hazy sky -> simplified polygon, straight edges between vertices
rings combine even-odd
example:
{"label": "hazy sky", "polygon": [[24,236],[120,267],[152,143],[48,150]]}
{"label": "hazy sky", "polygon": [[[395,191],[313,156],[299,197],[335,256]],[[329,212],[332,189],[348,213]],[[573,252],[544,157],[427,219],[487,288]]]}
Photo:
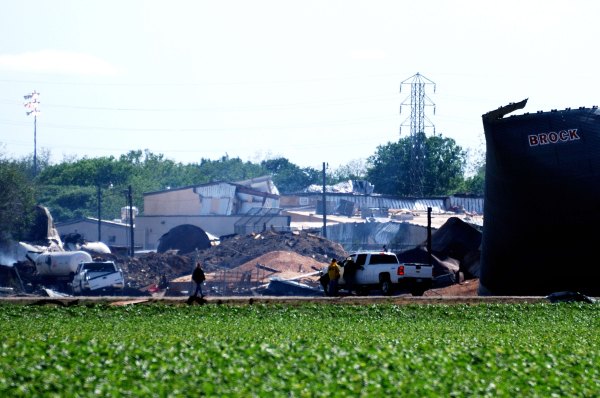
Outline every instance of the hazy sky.
{"label": "hazy sky", "polygon": [[216,159],[226,154],[254,162],[282,155],[299,166],[319,168],[325,160],[333,167],[374,154],[376,147],[410,134],[409,126],[400,128],[410,115],[410,106],[399,107],[409,96],[411,87],[399,84],[418,72],[437,84],[425,87],[436,108],[426,107],[428,117],[435,125],[435,133],[455,139],[464,149],[484,149],[481,115],[508,103],[530,98],[523,113],[600,104],[599,55],[600,1],[512,1],[430,1],[326,1],[262,1],[172,1],[106,0],[98,1],[2,0],[0,16],[0,153],[15,157],[33,154],[33,118],[26,115],[23,95],[40,91],[41,113],[37,120],[37,149],[50,151],[54,163],[68,157],[118,156],[131,150],[146,149],[182,163],[197,162],[203,158]]}

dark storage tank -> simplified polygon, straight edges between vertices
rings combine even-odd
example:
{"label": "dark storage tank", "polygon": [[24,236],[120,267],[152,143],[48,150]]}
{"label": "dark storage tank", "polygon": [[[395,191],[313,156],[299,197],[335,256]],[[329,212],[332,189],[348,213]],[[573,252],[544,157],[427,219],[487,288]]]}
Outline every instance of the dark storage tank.
{"label": "dark storage tank", "polygon": [[600,246],[600,112],[597,107],[572,109],[504,117],[508,113],[524,107],[527,100],[508,105],[482,116],[486,140],[486,169],[483,236],[480,270],[480,295],[545,295],[560,291],[574,291],[593,296],[600,296],[600,261],[595,250]]}

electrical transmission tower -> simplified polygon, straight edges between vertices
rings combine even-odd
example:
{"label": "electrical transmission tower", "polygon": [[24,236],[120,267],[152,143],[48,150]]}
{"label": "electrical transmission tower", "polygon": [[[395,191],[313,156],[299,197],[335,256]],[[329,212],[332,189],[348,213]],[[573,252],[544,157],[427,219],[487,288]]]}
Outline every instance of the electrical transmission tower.
{"label": "electrical transmission tower", "polygon": [[409,167],[408,173],[409,177],[410,195],[416,197],[423,196],[424,186],[426,152],[425,139],[425,130],[429,128],[433,130],[433,134],[435,134],[435,127],[425,114],[425,106],[433,106],[435,115],[435,105],[431,99],[426,95],[426,85],[432,85],[435,93],[435,83],[422,75],[418,73],[400,83],[400,93],[403,85],[410,85],[410,95],[400,104],[400,113],[402,113],[402,106],[410,105],[411,109],[410,116],[400,125],[400,135],[402,131],[402,126],[410,126],[410,142],[411,142]]}

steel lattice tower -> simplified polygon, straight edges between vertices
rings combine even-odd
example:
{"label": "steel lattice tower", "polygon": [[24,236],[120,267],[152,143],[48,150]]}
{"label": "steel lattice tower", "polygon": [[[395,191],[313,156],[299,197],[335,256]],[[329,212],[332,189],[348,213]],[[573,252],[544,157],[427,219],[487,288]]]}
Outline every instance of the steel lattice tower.
{"label": "steel lattice tower", "polygon": [[400,125],[400,135],[402,130],[402,126],[410,126],[411,149],[408,175],[409,177],[410,195],[417,197],[423,196],[423,191],[425,171],[426,148],[425,143],[425,130],[429,128],[433,130],[433,134],[435,134],[435,126],[425,114],[425,106],[433,106],[435,115],[435,105],[431,99],[426,95],[426,85],[432,85],[435,93],[435,82],[418,73],[400,83],[400,93],[403,85],[410,85],[411,94],[400,104],[400,113],[402,113],[402,105],[410,105],[411,109],[410,116]]}

